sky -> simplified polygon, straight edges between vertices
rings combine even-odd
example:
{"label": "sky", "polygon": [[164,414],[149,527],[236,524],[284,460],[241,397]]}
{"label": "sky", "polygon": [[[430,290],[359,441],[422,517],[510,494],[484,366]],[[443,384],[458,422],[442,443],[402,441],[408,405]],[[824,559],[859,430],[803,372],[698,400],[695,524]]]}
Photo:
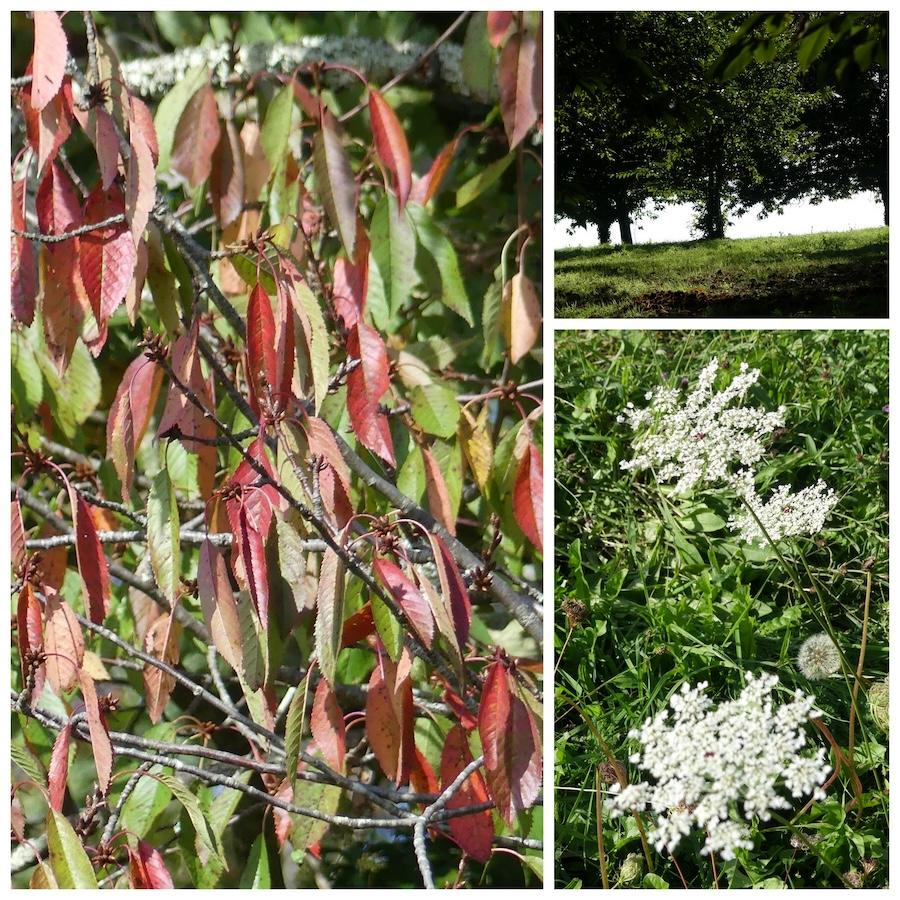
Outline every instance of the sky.
{"label": "sky", "polygon": [[[782,215],[774,214],[762,219],[757,218],[759,208],[754,208],[741,218],[736,219],[726,230],[727,238],[740,238],[775,235],[806,234],[825,231],[840,231],[881,226],[883,222],[883,207],[872,192],[863,192],[842,200],[826,200],[815,206],[805,200],[794,201],[785,207]],[[690,204],[672,204],[662,209],[654,219],[643,218],[632,225],[632,234],[635,243],[686,241],[697,237],[690,231],[695,212]],[[554,244],[556,248],[592,246],[599,242],[596,227],[575,229],[573,234],[567,234],[567,221],[554,222]],[[620,243],[618,225],[612,227],[612,243]]]}

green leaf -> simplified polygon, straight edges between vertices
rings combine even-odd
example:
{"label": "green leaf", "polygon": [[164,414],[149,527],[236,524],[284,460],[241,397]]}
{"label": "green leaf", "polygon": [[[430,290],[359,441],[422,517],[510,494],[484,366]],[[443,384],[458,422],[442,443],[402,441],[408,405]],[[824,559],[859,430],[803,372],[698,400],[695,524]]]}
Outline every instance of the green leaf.
{"label": "green leaf", "polygon": [[459,188],[456,195],[456,208],[461,208],[474,200],[497,180],[511,164],[516,154],[511,153],[496,161],[485,168]]}
{"label": "green leaf", "polygon": [[[295,784],[293,800],[294,804],[302,808],[315,810],[319,812],[332,815],[336,813],[341,799],[341,788],[336,785],[300,780]],[[328,822],[306,816],[291,814],[292,827],[290,841],[295,850],[292,856],[296,862],[302,863],[307,848],[321,839],[330,826]]]}
{"label": "green leaf", "polygon": [[174,603],[180,589],[181,563],[180,534],[180,526],[176,496],[165,464],[153,478],[147,500],[147,541],[151,567],[158,585],[170,603]]}
{"label": "green leaf", "polygon": [[288,150],[288,143],[291,129],[293,108],[293,89],[290,83],[283,86],[275,95],[267,109],[260,133],[260,141],[273,173],[277,171],[283,164]]}
{"label": "green leaf", "polygon": [[427,433],[444,438],[450,438],[455,434],[460,415],[460,408],[454,391],[442,383],[432,383],[424,386],[415,386],[410,393],[411,412],[416,423]]}
{"label": "green leaf", "polygon": [[441,299],[445,306],[457,313],[472,327],[474,321],[471,306],[460,271],[456,252],[447,237],[434,224],[428,211],[418,204],[411,203],[406,206],[407,214],[414,224],[418,241],[421,246],[433,259],[441,278]]}
{"label": "green leaf", "polygon": [[486,370],[490,370],[503,356],[503,346],[500,336],[502,298],[500,282],[500,270],[498,266],[494,279],[488,287],[484,295],[482,311],[482,320],[483,348],[480,361],[481,366]]}
{"label": "green leaf", "polygon": [[643,887],[655,889],[668,889],[668,885],[663,878],[653,873],[646,873],[641,882]]}
{"label": "green leaf", "polygon": [[267,890],[271,888],[268,853],[264,834],[260,834],[255,840],[252,846],[247,864],[241,876],[239,889],[258,889]]}
{"label": "green leaf", "polygon": [[165,785],[182,805],[187,813],[195,831],[195,847],[201,863],[205,864],[212,860],[225,866],[227,865],[219,839],[204,816],[198,798],[175,777],[167,774],[159,774],[155,776]]}
{"label": "green leaf", "polygon": [[189,70],[162,99],[157,108],[154,121],[159,147],[158,172],[168,172],[176,128],[184,110],[191,98],[208,79],[208,68],[203,65]]}
{"label": "green leaf", "polygon": [[19,331],[13,330],[11,336],[11,387],[19,421],[26,421],[31,418],[43,395],[43,378],[32,346]]}
{"label": "green leaf", "polygon": [[416,242],[414,229],[405,211],[399,212],[395,198],[387,194],[379,200],[372,217],[370,240],[372,249],[371,254],[383,284],[388,317],[393,318],[405,304],[409,302],[412,290],[417,282],[415,267]]}
{"label": "green leaf", "polygon": [[75,346],[70,363],[64,378],[60,377],[53,362],[43,353],[36,354],[39,365],[49,388],[47,399],[53,416],[68,439],[74,439],[79,431],[79,427],[96,408],[100,401],[101,391],[101,380],[95,364],[84,344],[79,340]]}
{"label": "green leaf", "polygon": [[464,80],[473,95],[483,100],[489,100],[494,94],[496,59],[494,50],[490,43],[487,30],[487,12],[480,11],[471,14],[464,41],[461,66]]}
{"label": "green leaf", "polygon": [[81,841],[64,815],[56,810],[50,810],[47,822],[47,832],[50,864],[59,887],[63,889],[97,889],[97,883],[93,868]]}
{"label": "green leaf", "polygon": [[295,340],[296,354],[296,364],[300,373],[301,386],[314,397],[316,415],[327,395],[329,380],[329,338],[322,311],[318,300],[304,281],[296,286],[295,295],[306,315],[309,327],[308,341]]}
{"label": "green leaf", "polygon": [[10,744],[10,750],[13,762],[32,780],[39,785],[47,786],[47,777],[38,758],[32,752],[27,746],[17,743]]}
{"label": "green leaf", "polygon": [[297,687],[292,698],[285,721],[285,771],[293,783],[296,778],[297,762],[298,762],[304,722],[304,717],[308,692],[310,668],[301,682]]}
{"label": "green leaf", "polygon": [[403,645],[403,629],[401,624],[388,607],[374,592],[371,596],[371,603],[374,622],[378,633],[390,658],[395,662],[399,660]]}

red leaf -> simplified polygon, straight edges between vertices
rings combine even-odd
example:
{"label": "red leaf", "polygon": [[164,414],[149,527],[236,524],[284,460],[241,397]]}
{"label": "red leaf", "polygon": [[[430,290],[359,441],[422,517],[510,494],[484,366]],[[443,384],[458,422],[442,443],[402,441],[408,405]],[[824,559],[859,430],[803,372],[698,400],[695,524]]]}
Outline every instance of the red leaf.
{"label": "red leaf", "polygon": [[15,494],[11,501],[10,516],[11,540],[11,559],[13,570],[17,571],[27,557],[26,538],[20,502]]}
{"label": "red leaf", "polygon": [[259,415],[261,407],[260,400],[267,397],[274,397],[279,388],[279,383],[276,358],[275,333],[275,322],[270,299],[261,285],[257,283],[250,295],[247,312],[247,369],[251,390],[251,400],[255,412]]}
{"label": "red leaf", "polygon": [[53,747],[48,772],[49,804],[51,809],[61,812],[65,797],[67,782],[69,762],[69,745],[71,738],[72,725],[68,724],[58,733]]}
{"label": "red leaf", "polygon": [[342,132],[338,121],[328,109],[323,109],[320,122],[321,126],[314,137],[313,157],[316,186],[332,227],[337,230],[348,256],[352,259],[358,259],[355,252],[358,189],[343,142]]}
{"label": "red leaf", "polygon": [[335,261],[333,273],[332,301],[336,314],[342,318],[346,329],[352,329],[363,315],[367,296],[368,280],[368,266],[370,243],[361,221],[358,221],[356,235],[356,263],[343,257]]}
{"label": "red leaf", "polygon": [[458,568],[444,541],[438,535],[429,534],[430,541],[443,595],[451,611],[459,648],[462,652],[468,638],[472,615],[471,602]]}
{"label": "red leaf", "polygon": [[264,533],[254,526],[248,507],[244,504],[240,511],[238,544],[240,548],[241,558],[249,592],[263,629],[268,628],[268,609],[269,603],[268,570],[265,552],[265,546],[268,530]]}
{"label": "red leaf", "polygon": [[317,685],[310,721],[311,732],[316,745],[323,755],[328,765],[334,770],[342,774],[345,770],[346,742],[343,714],[333,690],[323,677]]}
{"label": "red leaf", "polygon": [[85,608],[91,621],[97,624],[102,624],[109,609],[110,589],[108,565],[92,519],[90,509],[85,501],[73,488],[69,487],[69,496],[73,514],[73,523],[76,536],[76,551],[78,568],[82,581]]}
{"label": "red leaf", "polygon": [[46,168],[46,164],[57,156],[59,149],[71,134],[71,122],[72,107],[71,89],[68,77],[63,80],[62,90],[39,112],[31,104],[31,86],[26,87],[23,92],[23,112],[28,140],[38,155],[38,176],[42,175]]}
{"label": "red leaf", "polygon": [[322,457],[326,465],[319,473],[319,487],[324,511],[332,517],[337,528],[343,528],[353,514],[350,484],[350,472],[337,444],[330,426],[322,419],[309,415],[304,421],[303,425],[307,438],[309,454]]}
{"label": "red leaf", "polygon": [[543,479],[541,455],[533,442],[529,441],[527,450],[519,464],[515,481],[513,500],[513,510],[517,523],[528,539],[539,551],[543,553],[542,540],[543,514]]}
{"label": "red leaf", "polygon": [[34,108],[40,111],[55,97],[61,88],[68,56],[67,40],[59,16],[53,11],[34,11],[34,50],[32,71],[33,75],[31,101]]}
{"label": "red leaf", "polygon": [[[48,168],[39,186],[36,197],[36,210],[39,229],[41,233],[55,235],[64,233],[71,225],[80,223],[81,213],[81,203],[71,180],[63,168],[54,161]],[[64,245],[47,244],[47,250],[53,252]]]}
{"label": "red leaf", "polygon": [[[180,627],[169,613],[164,613],[152,623],[144,638],[144,648],[147,653],[164,662],[174,665],[179,661],[179,645]],[[145,691],[145,700],[148,716],[154,724],[159,722],[175,684],[175,679],[156,666],[146,662],[143,669],[143,679]]]}
{"label": "red leaf", "polygon": [[[41,608],[30,582],[26,582],[19,595],[17,606],[17,638],[20,663],[24,685],[27,680],[28,669],[27,662],[30,655],[43,651],[42,619]],[[35,669],[34,686],[28,699],[32,703],[40,694],[43,686],[46,670],[45,662]]]}
{"label": "red leaf", "polygon": [[428,649],[432,646],[434,627],[434,619],[429,604],[413,582],[409,580],[395,563],[387,559],[377,558],[372,563],[373,571],[387,588],[409,619],[419,637]]}
{"label": "red leaf", "polygon": [[421,752],[416,746],[413,765],[410,776],[410,786],[414,792],[426,794],[439,794],[438,780],[431,765]]}
{"label": "red leaf", "polygon": [[360,359],[360,363],[347,377],[347,402],[350,421],[357,438],[364,446],[394,468],[396,464],[387,416],[378,409],[380,399],[389,389],[390,381],[387,352],[383,341],[378,332],[360,320],[349,333],[347,341],[347,352],[350,357]]}
{"label": "red leaf", "polygon": [[371,676],[366,701],[366,731],[367,739],[385,775],[399,785],[408,782],[415,757],[412,684],[409,675],[410,658],[405,649],[399,663],[395,664],[383,653]]}
{"label": "red leaf", "polygon": [[541,761],[540,738],[536,724],[530,710],[517,694],[515,684],[503,660],[498,660],[490,665],[484,685],[479,713],[479,728],[488,782],[497,809],[508,824],[512,824],[517,814],[533,805],[539,794],[541,781]]}
{"label": "red leaf", "polygon": [[128,846],[129,860],[129,868],[131,887],[137,889],[170,889],[174,887],[172,878],[166,866],[162,855],[154,848],[143,840],[138,840],[137,851]]}
{"label": "red leaf", "polygon": [[195,188],[210,177],[212,158],[220,137],[220,128],[218,118],[218,107],[212,85],[207,81],[195,93],[185,108],[176,127],[171,158],[171,169],[186,179],[191,188]]}
{"label": "red leaf", "polygon": [[375,634],[375,626],[371,603],[367,603],[344,621],[341,639],[341,648],[347,647],[364,640]]}
{"label": "red leaf", "polygon": [[487,28],[489,41],[494,48],[499,47],[503,40],[512,22],[514,15],[513,11],[491,11],[487,13]]}
{"label": "red leaf", "polygon": [[474,730],[478,725],[477,719],[469,711],[461,697],[445,682],[445,689],[443,695],[443,700],[452,710],[456,716],[464,730],[469,731]]}
{"label": "red leaf", "polygon": [[534,36],[526,32],[517,32],[509,40],[501,52],[497,74],[500,91],[501,112],[510,148],[516,147],[536,123],[541,111],[541,66],[539,50]]}
{"label": "red leaf", "polygon": [[107,192],[117,177],[120,155],[119,138],[115,123],[111,115],[105,108],[98,106],[91,110],[88,120],[88,132],[95,146],[101,178],[102,189]]}
{"label": "red leaf", "polygon": [[210,181],[209,187],[213,209],[220,226],[224,228],[236,220],[243,210],[244,196],[244,167],[241,141],[233,121],[229,118],[224,124],[212,161]]}
{"label": "red leaf", "polygon": [[47,349],[60,374],[65,373],[77,340],[81,333],[84,316],[84,310],[78,298],[83,292],[79,268],[79,240],[75,238],[58,244],[52,253],[46,252],[42,254],[43,284],[41,307]]}
{"label": "red leaf", "polygon": [[114,753],[106,725],[100,712],[99,703],[94,682],[91,676],[82,668],[79,672],[80,683],[90,735],[90,743],[95,763],[101,793],[105,795],[108,791],[110,785]]}
{"label": "red leaf", "polygon": [[430,511],[449,533],[455,535],[456,516],[445,480],[437,461],[429,449],[424,446],[420,448],[424,464],[428,505]]}
{"label": "red leaf", "polygon": [[423,206],[427,205],[437,192],[447,172],[461,140],[466,133],[473,129],[473,125],[463,129],[444,147],[433,161],[427,173],[413,185],[410,195],[410,200]]}
{"label": "red leaf", "polygon": [[48,681],[56,694],[60,696],[74,688],[78,681],[78,671],[82,664],[84,655],[84,640],[81,628],[73,612],[64,599],[53,590],[45,588],[46,594],[44,642],[47,655],[46,665]]}
{"label": "red leaf", "polygon": [[[35,301],[38,291],[37,256],[35,245],[30,241],[14,234],[11,243],[11,305],[14,319],[29,326],[33,320],[35,309]],[[25,208],[27,198],[25,178],[12,182],[12,228],[21,231],[26,231]]]}
{"label": "red leaf", "polygon": [[[170,387],[165,409],[161,418],[158,430],[160,437],[174,431],[185,438],[197,437],[205,440],[215,437],[216,427],[185,395],[174,383]],[[214,409],[212,397],[203,377],[196,348],[199,331],[199,317],[195,317],[190,331],[176,340],[171,352],[171,366],[179,381],[190,388],[206,409]],[[204,444],[182,439],[183,446],[190,452],[202,455],[205,450],[211,449],[215,455],[215,447],[209,448]]]}
{"label": "red leaf", "polygon": [[[492,812],[489,810],[449,819],[448,824],[451,837],[464,852],[480,863],[486,863],[491,856],[494,833]],[[445,790],[473,760],[469,747],[467,731],[458,723],[447,733],[441,758],[441,790]],[[476,770],[466,780],[446,805],[449,810],[481,804],[490,800],[484,779],[480,771]]]}
{"label": "red leaf", "polygon": [[127,504],[134,473],[134,458],[153,414],[162,380],[163,370],[142,354],[133,360],[125,372],[109,412],[107,422],[107,455],[113,462],[122,485],[123,500]]}
{"label": "red leaf", "polygon": [[377,90],[369,88],[369,108],[376,151],[382,163],[391,173],[398,200],[398,208],[402,211],[409,196],[412,182],[410,153],[404,131],[394,111]]}
{"label": "red leaf", "polygon": [[155,166],[151,147],[140,130],[132,126],[131,141],[131,149],[126,178],[126,220],[129,224],[132,238],[136,247],[140,243],[156,200]]}
{"label": "red leaf", "polygon": [[159,155],[158,139],[152,114],[144,102],[136,96],[129,95],[130,108],[129,121],[130,134],[132,139],[136,133],[140,134],[150,151],[155,168],[158,161]]}
{"label": "red leaf", "polygon": [[[136,248],[125,222],[89,232],[80,238],[80,273],[96,319],[101,328],[124,299],[133,278],[137,259]],[[88,198],[85,206],[84,217],[86,223],[95,223],[125,212],[125,204],[119,189],[115,187],[105,192],[98,185]]]}
{"label": "red leaf", "polygon": [[201,547],[198,565],[198,592],[204,619],[216,649],[236,672],[242,672],[242,636],[238,610],[227,572],[223,554],[207,539]]}

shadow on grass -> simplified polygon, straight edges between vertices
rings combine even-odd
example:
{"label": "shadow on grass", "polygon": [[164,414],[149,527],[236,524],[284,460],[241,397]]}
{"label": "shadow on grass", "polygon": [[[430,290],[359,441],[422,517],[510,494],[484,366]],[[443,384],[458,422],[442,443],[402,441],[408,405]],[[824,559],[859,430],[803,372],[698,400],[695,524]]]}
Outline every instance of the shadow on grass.
{"label": "shadow on grass", "polygon": [[880,229],[869,237],[854,232],[740,241],[723,240],[608,247],[562,252],[557,257],[557,315],[576,317],[705,317],[724,316],[747,317],[884,317],[888,315],[888,230]]}

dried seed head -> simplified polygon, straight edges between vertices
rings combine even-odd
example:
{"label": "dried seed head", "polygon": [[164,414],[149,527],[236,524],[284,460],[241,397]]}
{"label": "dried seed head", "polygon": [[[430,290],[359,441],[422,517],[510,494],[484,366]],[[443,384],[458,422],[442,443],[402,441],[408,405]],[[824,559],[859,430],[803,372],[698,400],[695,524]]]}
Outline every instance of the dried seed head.
{"label": "dried seed head", "polygon": [[561,603],[561,608],[567,619],[569,628],[574,629],[581,626],[587,617],[587,606],[582,602],[573,598],[569,598]]}
{"label": "dried seed head", "polygon": [[869,688],[867,695],[869,710],[872,720],[880,730],[886,734],[889,729],[889,690],[888,679],[886,678],[882,681],[878,681]]}
{"label": "dried seed head", "polygon": [[822,680],[840,671],[841,659],[840,652],[829,636],[825,632],[812,636],[805,641],[798,652],[797,661],[797,667],[808,680]]}

